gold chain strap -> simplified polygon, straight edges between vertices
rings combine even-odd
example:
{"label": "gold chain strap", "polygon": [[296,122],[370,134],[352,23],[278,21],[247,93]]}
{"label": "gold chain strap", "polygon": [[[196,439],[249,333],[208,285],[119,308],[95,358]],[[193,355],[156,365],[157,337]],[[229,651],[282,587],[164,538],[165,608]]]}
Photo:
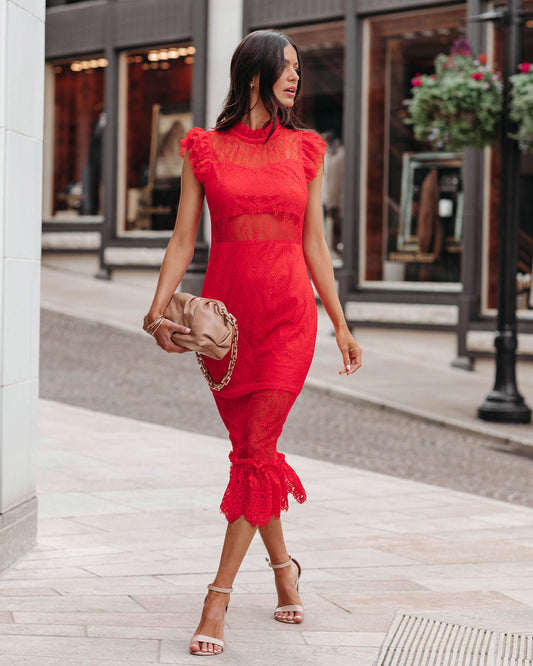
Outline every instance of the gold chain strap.
{"label": "gold chain strap", "polygon": [[210,374],[207,368],[202,355],[200,353],[196,353],[197,360],[201,368],[203,374],[212,390],[219,391],[223,389],[229,382],[231,378],[237,358],[238,350],[238,341],[239,333],[237,323],[235,317],[223,309],[221,313],[224,317],[225,321],[229,323],[233,330],[230,362],[226,373],[220,383],[215,383]]}

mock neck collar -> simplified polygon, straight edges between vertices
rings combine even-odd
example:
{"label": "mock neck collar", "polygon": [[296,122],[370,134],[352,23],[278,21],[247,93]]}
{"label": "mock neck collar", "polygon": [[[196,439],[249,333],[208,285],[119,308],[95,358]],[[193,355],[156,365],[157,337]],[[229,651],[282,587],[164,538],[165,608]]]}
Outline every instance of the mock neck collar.
{"label": "mock neck collar", "polygon": [[[265,127],[257,129],[252,129],[240,121],[239,121],[229,130],[241,138],[246,141],[254,143],[264,143],[271,132],[273,122],[271,122]],[[275,136],[279,131],[281,127],[279,120],[272,136]]]}

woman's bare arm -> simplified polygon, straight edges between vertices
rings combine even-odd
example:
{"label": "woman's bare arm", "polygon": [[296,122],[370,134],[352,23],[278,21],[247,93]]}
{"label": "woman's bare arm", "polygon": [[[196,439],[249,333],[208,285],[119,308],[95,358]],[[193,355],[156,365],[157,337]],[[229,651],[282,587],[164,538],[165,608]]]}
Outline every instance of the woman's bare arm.
{"label": "woman's bare arm", "polygon": [[[163,259],[158,282],[153,300],[149,310],[144,319],[145,328],[164,312],[172,296],[182,279],[193,257],[196,237],[204,199],[204,191],[202,185],[195,177],[189,160],[187,156],[183,162],[180,200],[174,229]],[[167,351],[182,353],[186,350],[172,342],[171,334],[176,331],[183,333],[190,332],[186,328],[173,323],[165,319],[154,335],[158,345]]]}
{"label": "woman's bare arm", "polygon": [[343,358],[344,367],[339,374],[351,374],[361,367],[362,352],[360,347],[353,337],[347,325],[342,307],[338,298],[333,268],[329,251],[324,237],[322,221],[321,189],[323,174],[322,166],[315,179],[310,182],[308,187],[309,198],[305,214],[303,233],[303,250],[307,266],[314,284],[326,311],[335,329],[337,342]]}

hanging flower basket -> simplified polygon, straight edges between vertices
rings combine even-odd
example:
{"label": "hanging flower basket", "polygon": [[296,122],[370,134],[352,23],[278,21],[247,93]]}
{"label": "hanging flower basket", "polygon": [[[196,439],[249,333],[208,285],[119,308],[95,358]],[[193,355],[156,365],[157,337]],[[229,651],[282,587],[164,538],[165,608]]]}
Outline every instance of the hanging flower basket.
{"label": "hanging flower basket", "polygon": [[516,123],[516,131],[508,135],[519,142],[520,150],[525,153],[533,153],[533,63],[525,62],[519,65],[519,73],[510,77],[511,87],[511,95],[509,109],[509,114],[512,121]]}
{"label": "hanging flower basket", "polygon": [[502,82],[500,73],[493,73],[486,64],[486,56],[483,54],[476,60],[466,39],[455,42],[450,54],[438,54],[435,59],[435,73],[428,75],[416,74],[412,80],[411,98],[405,101],[409,116],[404,122],[412,126],[416,139],[427,142],[437,151],[459,152],[468,146],[480,149],[495,142],[499,135],[502,106]]}

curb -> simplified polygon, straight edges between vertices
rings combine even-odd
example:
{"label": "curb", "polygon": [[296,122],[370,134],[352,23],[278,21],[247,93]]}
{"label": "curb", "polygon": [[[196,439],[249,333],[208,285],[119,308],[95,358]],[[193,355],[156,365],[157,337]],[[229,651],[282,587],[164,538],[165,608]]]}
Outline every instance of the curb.
{"label": "curb", "polygon": [[405,414],[434,425],[438,425],[469,434],[481,436],[508,447],[528,454],[533,456],[533,442],[522,438],[518,436],[514,437],[506,435],[501,435],[482,425],[474,425],[455,419],[434,414],[430,412],[360,393],[352,389],[344,389],[340,387],[334,387],[319,379],[307,378],[303,387],[331,396],[344,399],[349,401],[366,403],[390,412]]}

